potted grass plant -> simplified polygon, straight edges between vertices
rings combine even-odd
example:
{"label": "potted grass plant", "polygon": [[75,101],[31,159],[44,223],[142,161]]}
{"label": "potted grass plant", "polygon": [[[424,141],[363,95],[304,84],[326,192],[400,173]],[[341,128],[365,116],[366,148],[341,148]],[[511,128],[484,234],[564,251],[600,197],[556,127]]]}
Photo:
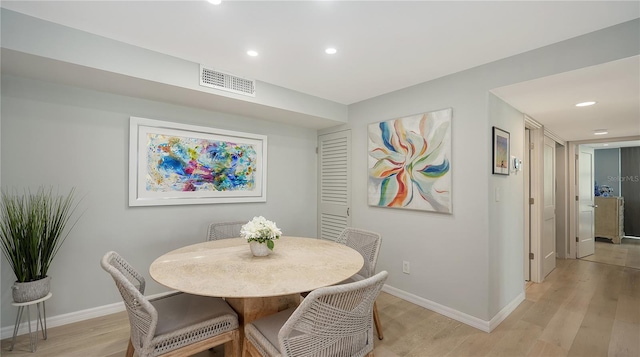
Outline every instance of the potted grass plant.
{"label": "potted grass plant", "polygon": [[32,301],[46,296],[50,289],[50,278],[48,274],[49,267],[77,219],[69,226],[68,224],[77,206],[74,202],[74,188],[67,195],[59,195],[50,188],[41,187],[34,193],[25,189],[24,193],[10,192],[2,189],[0,207],[0,242],[3,253],[16,276],[16,281],[13,286],[13,298],[15,302],[23,302]]}

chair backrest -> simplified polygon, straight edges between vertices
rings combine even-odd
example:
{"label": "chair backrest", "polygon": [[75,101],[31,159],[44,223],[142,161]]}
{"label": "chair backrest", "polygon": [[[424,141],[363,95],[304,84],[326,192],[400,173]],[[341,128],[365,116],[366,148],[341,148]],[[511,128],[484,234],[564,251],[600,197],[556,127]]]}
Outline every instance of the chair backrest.
{"label": "chair backrest", "polygon": [[208,241],[215,240],[240,237],[240,231],[243,225],[247,223],[247,221],[232,221],[228,222],[223,222],[213,223],[209,225],[207,236]]}
{"label": "chair backrest", "polygon": [[374,275],[381,242],[381,236],[377,233],[349,227],[346,227],[336,240],[336,242],[347,245],[360,253],[364,260],[363,268],[356,274],[361,279],[367,278]]}
{"label": "chair backrest", "polygon": [[320,288],[313,291],[308,295],[280,329],[278,336],[282,356],[327,356],[340,357],[363,356],[372,351],[374,347],[373,330],[373,305],[389,273],[383,271],[372,277],[351,283]]}
{"label": "chair backrest", "polygon": [[150,345],[152,339],[155,334],[158,318],[157,310],[152,305],[144,295],[145,281],[141,275],[116,252],[110,251],[104,255],[101,261],[101,267],[111,275],[122,297],[128,313],[131,331],[131,341],[136,350]]}

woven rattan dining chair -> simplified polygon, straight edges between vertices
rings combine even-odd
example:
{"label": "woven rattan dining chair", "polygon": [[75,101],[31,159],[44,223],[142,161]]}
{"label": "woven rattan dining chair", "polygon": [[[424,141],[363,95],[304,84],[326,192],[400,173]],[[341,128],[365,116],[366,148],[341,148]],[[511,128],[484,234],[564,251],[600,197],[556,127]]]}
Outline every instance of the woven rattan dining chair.
{"label": "woven rattan dining chair", "polygon": [[144,297],[145,279],[119,255],[112,251],[105,254],[101,261],[101,267],[111,275],[123,299],[129,317],[130,327],[130,339],[126,354],[127,357],[132,357],[135,349],[138,357],[173,356],[188,356],[206,350],[224,343],[225,355],[240,356],[240,345],[239,326],[237,314],[223,299],[200,296],[183,293],[176,293],[155,299]]}
{"label": "woven rattan dining chair", "polygon": [[215,240],[240,237],[240,231],[243,225],[247,223],[246,221],[232,221],[228,222],[223,222],[211,223],[209,226],[207,236],[208,241]]}
{"label": "woven rattan dining chair", "polygon": [[[347,245],[360,253],[365,261],[362,269],[352,277],[342,283],[351,282],[368,278],[374,275],[379,251],[381,244],[381,236],[377,233],[350,227],[346,227],[336,239],[336,242]],[[373,315],[377,334],[379,339],[382,340],[383,336],[382,328],[376,304],[374,302]]]}
{"label": "woven rattan dining chair", "polygon": [[308,356],[321,357],[354,357],[373,356],[374,349],[372,311],[374,303],[389,273],[383,271],[369,278],[351,283],[320,288],[311,292],[298,307],[286,310],[255,320],[245,326],[245,339],[243,356],[286,357]]}

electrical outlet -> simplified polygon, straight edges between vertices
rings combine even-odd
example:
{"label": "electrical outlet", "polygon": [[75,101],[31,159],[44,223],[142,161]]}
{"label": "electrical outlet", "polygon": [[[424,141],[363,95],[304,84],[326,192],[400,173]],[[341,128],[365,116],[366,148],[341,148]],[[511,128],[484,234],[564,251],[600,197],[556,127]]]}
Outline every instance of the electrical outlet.
{"label": "electrical outlet", "polygon": [[402,269],[403,273],[408,274],[410,274],[410,263],[407,261],[403,261],[403,265]]}

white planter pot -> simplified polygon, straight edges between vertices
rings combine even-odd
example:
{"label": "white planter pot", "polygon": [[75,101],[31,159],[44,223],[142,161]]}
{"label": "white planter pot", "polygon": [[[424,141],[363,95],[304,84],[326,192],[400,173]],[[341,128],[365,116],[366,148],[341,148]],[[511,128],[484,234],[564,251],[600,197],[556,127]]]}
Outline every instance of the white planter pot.
{"label": "white planter pot", "polygon": [[270,254],[271,250],[268,248],[266,243],[262,243],[255,241],[254,241],[249,242],[249,243],[251,251],[254,256],[266,256]]}

